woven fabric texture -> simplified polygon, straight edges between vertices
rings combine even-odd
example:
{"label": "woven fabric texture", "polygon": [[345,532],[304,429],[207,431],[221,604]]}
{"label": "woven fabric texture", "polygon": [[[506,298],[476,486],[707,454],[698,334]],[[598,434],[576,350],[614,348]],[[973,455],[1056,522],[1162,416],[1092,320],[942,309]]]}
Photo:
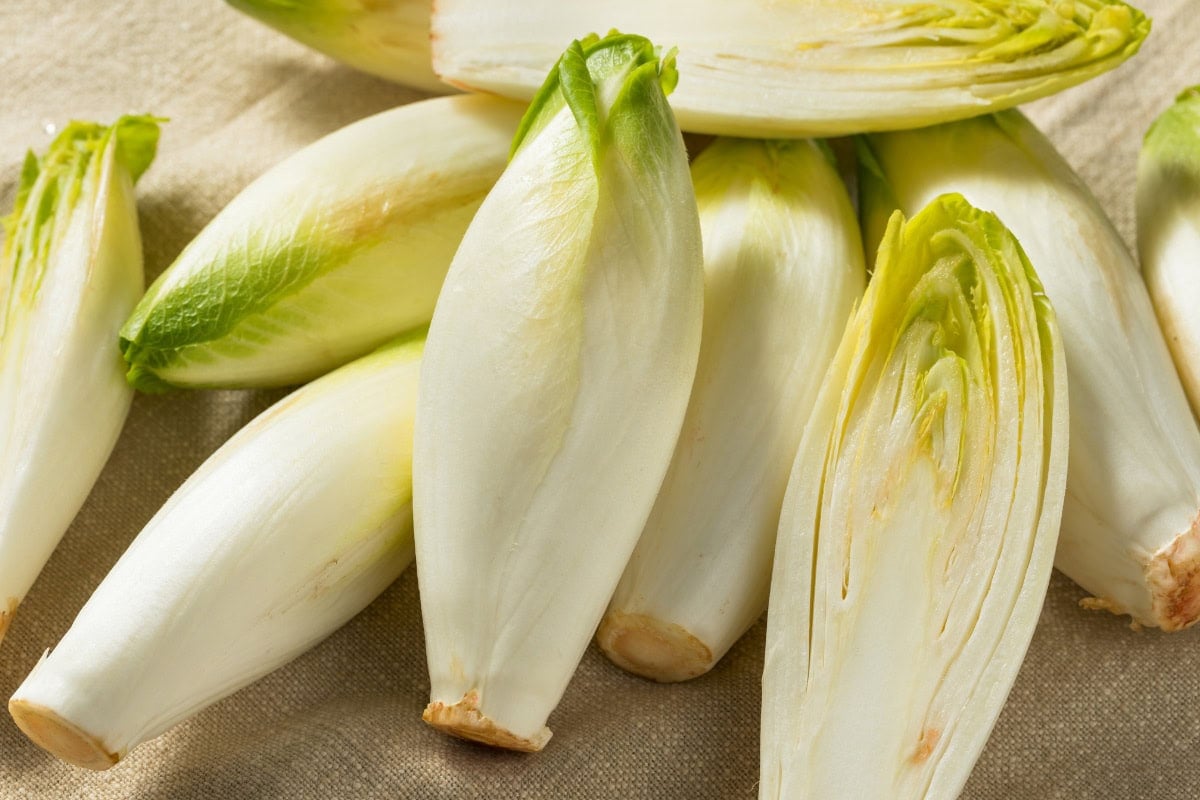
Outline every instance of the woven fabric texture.
{"label": "woven fabric texture", "polygon": [[[691,683],[661,687],[624,674],[590,649],[550,723],[555,739],[534,757],[497,752],[447,739],[419,721],[428,693],[415,573],[411,570],[370,607],[311,652],[133,752],[107,773],[91,773],[60,763],[24,739],[7,714],[0,715],[0,798],[64,798],[605,798],[675,800],[756,796],[759,700],[764,624],[756,626],[711,674]],[[54,131],[71,118],[108,121],[127,111],[168,116],[158,158],[138,188],[148,280],[160,273],[215,213],[256,175],[295,149],[347,123],[422,96],[340,66],[243,17],[220,2],[11,0],[0,7],[0,207],[10,209],[23,151],[46,147]],[[1096,798],[1194,800],[1200,791],[1200,629],[1173,635],[1131,631],[1127,620],[1078,608],[1083,592],[1056,573],[1031,649],[996,729],[962,796],[971,800]],[[187,392],[137,399],[116,450],[85,506],[22,606],[0,650],[0,697],[8,698],[44,650],[53,646],[120,553],[177,486],[223,441],[283,392]],[[1200,82],[1200,11],[1195,0],[1142,0],[1155,28],[1140,55],[1116,71],[1027,108],[1094,190],[1129,243],[1134,241],[1133,172],[1143,131],[1180,88]]]}

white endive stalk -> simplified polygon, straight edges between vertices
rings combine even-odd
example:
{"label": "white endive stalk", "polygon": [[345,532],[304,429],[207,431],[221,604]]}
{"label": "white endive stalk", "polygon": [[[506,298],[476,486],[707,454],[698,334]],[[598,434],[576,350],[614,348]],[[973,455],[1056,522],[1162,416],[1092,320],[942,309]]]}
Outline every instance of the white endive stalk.
{"label": "white endive stalk", "polygon": [[1003,109],[1076,85],[1115,67],[1135,53],[1150,30],[1149,19],[1120,0],[904,0],[698,0],[609,0],[593,3],[552,0],[436,0],[432,20],[434,71],[451,85],[525,99],[533,95],[564,42],[587,31],[617,29],[636,32],[677,48],[682,79],[671,101],[683,130],[735,136],[824,136],[921,126]]}
{"label": "white endive stalk", "polygon": [[994,215],[974,209],[959,195],[945,195],[907,223],[895,213],[884,235],[873,277],[833,360],[799,448],[781,518],[771,590],[763,680],[761,798],[936,800],[957,798],[1002,708],[1036,625],[1050,575],[1065,488],[1068,428],[1066,367],[1053,312],[1019,243]]}
{"label": "white endive stalk", "polygon": [[425,720],[448,733],[514,749],[539,750],[551,735],[545,724],[587,647],[646,520],[667,467],[686,409],[700,345],[703,283],[699,224],[683,141],[664,96],[676,77],[669,56],[661,65],[651,43],[641,37],[614,35],[572,43],[522,123],[511,163],[482,206],[454,259],[431,326],[419,400],[414,463],[418,566],[431,686]]}
{"label": "white endive stalk", "polygon": [[231,6],[314,49],[362,71],[430,92],[447,93],[453,89],[438,79],[432,70],[430,48],[430,0],[227,0]]}
{"label": "white endive stalk", "polygon": [[1138,163],[1137,196],[1138,242],[1143,274],[1167,341],[1194,412],[1200,417],[1200,85],[1181,93],[1175,104],[1158,118],[1147,133]]}
{"label": "white endive stalk", "polygon": [[1068,489],[1056,566],[1094,596],[1086,605],[1132,616],[1136,622],[1177,631],[1200,617],[1200,436],[1160,330],[1143,281],[1128,250],[1093,196],[1044,136],[1017,111],[918,131],[875,135],[862,140],[862,200],[867,216],[865,231],[870,242],[884,216],[896,208],[909,212],[944,191],[960,191],[972,203],[1000,215],[1036,266],[1059,318],[1066,348],[1071,390],[1071,448]]}
{"label": "white endive stalk", "polygon": [[133,394],[124,381],[116,334],[144,287],[142,255],[133,184],[154,158],[158,135],[157,121],[149,117],[123,117],[110,127],[80,122],[69,123],[41,158],[28,155],[18,186],[15,213],[4,221],[7,233],[0,261],[0,567],[0,639],[5,633],[15,611],[86,499],[120,434]]}
{"label": "white endive stalk", "polygon": [[504,168],[523,107],[497,98],[460,96],[427,100],[378,114],[330,134],[281,162],[242,191],[195,239],[149,289],[121,331],[122,350],[129,365],[128,380],[141,391],[161,391],[173,387],[247,387],[288,385],[311,379],[364,354],[400,334],[428,324],[449,263],[474,213]]}
{"label": "white endive stalk", "polygon": [[87,602],[60,643],[38,663],[10,700],[9,709],[20,728],[35,742],[67,762],[93,769],[107,769],[132,749],[307,650],[364,608],[412,561],[411,446],[422,340],[419,332],[304,387],[274,405],[228,441],[183,484],[141,532]]}
{"label": "white endive stalk", "polygon": [[660,681],[682,681],[707,672],[766,609],[779,512],[796,448],[853,304],[861,295],[866,278],[857,218],[828,151],[812,141],[718,139],[692,165],[703,240],[705,279],[704,324],[695,384],[674,457],[653,510],[598,632],[598,642],[610,659],[627,670]]}

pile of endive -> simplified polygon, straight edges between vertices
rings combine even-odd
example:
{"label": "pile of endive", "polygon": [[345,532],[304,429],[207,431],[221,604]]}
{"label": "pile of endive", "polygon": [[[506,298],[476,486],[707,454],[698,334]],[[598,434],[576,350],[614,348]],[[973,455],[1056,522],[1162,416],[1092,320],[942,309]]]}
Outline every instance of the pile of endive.
{"label": "pile of endive", "polygon": [[[117,439],[134,390],[284,386],[309,381],[236,434],[173,494],[13,695],[8,709],[30,739],[70,763],[98,769],[309,648],[367,605],[415,559],[432,689],[424,720],[445,733],[514,750],[539,751],[551,737],[547,722],[592,638],[616,665],[659,682],[700,677],[767,611],[759,795],[764,798],[955,798],[1000,712],[1035,627],[1053,565],[1094,595],[1087,603],[1172,631],[1200,620],[1200,433],[1187,400],[1200,401],[1200,90],[1186,91],[1149,131],[1138,173],[1141,273],[1102,210],[1051,144],[1013,107],[1115,68],[1141,46],[1150,21],[1118,0],[704,2],[682,14],[671,2],[552,3],[547,0],[347,3],[229,0],[237,7],[356,66],[429,90],[486,89],[421,101],[360,121],[303,149],[247,186],[144,292],[134,184],[154,158],[161,120],[147,115],[66,127],[43,155],[26,160],[0,261],[5,293],[0,320],[0,634],[83,501]],[[807,136],[855,136],[835,147]]]}

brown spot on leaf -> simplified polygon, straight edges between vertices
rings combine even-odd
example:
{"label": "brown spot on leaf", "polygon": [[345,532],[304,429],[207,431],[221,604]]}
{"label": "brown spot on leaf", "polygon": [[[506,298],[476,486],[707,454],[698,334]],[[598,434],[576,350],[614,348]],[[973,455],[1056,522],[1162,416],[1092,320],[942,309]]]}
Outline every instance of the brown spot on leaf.
{"label": "brown spot on leaf", "polygon": [[928,760],[932,753],[940,737],[940,730],[932,728],[925,728],[922,733],[911,759],[914,764],[921,764]]}

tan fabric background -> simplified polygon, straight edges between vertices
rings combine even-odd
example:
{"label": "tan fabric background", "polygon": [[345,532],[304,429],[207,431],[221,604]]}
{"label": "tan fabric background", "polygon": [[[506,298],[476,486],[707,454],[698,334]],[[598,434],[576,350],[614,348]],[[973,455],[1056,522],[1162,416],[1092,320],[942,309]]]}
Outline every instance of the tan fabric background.
{"label": "tan fabric background", "polygon": [[[690,684],[662,687],[627,676],[590,650],[550,724],[556,736],[545,752],[532,757],[493,752],[443,738],[418,720],[428,691],[414,573],[410,571],[369,609],[312,652],[141,748],[109,772],[94,774],[63,765],[25,741],[6,714],[0,714],[0,798],[604,798],[750,798],[756,794],[758,693],[764,626],[757,626],[713,673]],[[0,5],[0,207],[9,208],[23,150],[46,147],[51,127],[73,118],[108,120],[125,111],[169,115],[158,160],[138,188],[149,278],[158,274],[217,210],[258,173],[294,149],[357,118],[416,98],[416,93],[353,72],[315,55],[211,0],[9,0]],[[1081,591],[1056,574],[1032,648],[996,730],[963,796],[972,800],[1103,797],[1193,800],[1200,797],[1200,629],[1181,634],[1133,633],[1123,620],[1077,609]],[[122,550],[170,493],[210,452],[281,393],[216,392],[137,398],[123,436],[99,484],[20,610],[0,652],[0,699],[10,695],[44,649],[53,645]],[[1028,108],[1094,188],[1127,240],[1133,242],[1133,171],[1141,134],[1151,119],[1183,86],[1200,82],[1200,4],[1192,0],[1142,0],[1156,27],[1141,55],[1116,72]]]}

